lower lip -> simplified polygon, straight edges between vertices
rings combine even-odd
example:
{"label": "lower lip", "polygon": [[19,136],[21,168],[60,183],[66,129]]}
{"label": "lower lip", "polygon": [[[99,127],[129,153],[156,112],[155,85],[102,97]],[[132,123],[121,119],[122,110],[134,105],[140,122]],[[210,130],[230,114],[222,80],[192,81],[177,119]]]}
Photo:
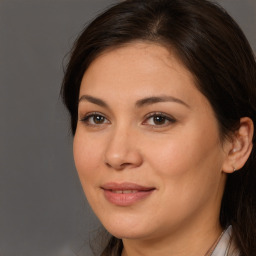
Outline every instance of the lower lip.
{"label": "lower lip", "polygon": [[154,190],[144,191],[140,191],[133,193],[115,193],[110,190],[104,190],[104,193],[105,197],[109,202],[118,206],[128,206],[132,205],[137,202],[148,197],[152,194]]}

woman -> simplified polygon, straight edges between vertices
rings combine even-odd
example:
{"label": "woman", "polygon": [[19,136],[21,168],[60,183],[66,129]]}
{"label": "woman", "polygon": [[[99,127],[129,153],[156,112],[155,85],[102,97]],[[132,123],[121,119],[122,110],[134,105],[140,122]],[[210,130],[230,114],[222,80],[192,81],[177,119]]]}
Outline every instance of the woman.
{"label": "woman", "polygon": [[125,256],[148,255],[203,256],[212,255],[253,256],[256,252],[256,195],[255,186],[256,178],[255,139],[254,126],[256,119],[256,65],[252,51],[243,33],[229,15],[217,5],[205,0],[128,0],[115,5],[97,18],[85,29],[76,42],[64,78],[62,91],[63,99],[71,115],[71,124],[74,137],[74,159],[83,189],[92,208],[104,226],[113,236],[101,255],[120,255]]}

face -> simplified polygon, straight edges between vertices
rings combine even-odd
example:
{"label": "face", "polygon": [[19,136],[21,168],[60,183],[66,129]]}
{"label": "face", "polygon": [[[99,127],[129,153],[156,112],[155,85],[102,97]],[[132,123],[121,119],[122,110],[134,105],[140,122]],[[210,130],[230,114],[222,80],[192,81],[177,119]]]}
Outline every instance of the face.
{"label": "face", "polygon": [[171,52],[159,45],[140,42],[127,45],[104,53],[93,62],[85,73],[81,84],[79,100],[77,129],[74,138],[74,159],[83,189],[90,204],[97,216],[108,231],[119,238],[146,239],[155,239],[179,232],[193,226],[204,226],[215,225],[218,220],[221,199],[225,182],[225,175],[221,170],[226,157],[225,144],[220,139],[218,124],[208,100],[199,92],[190,73]]}

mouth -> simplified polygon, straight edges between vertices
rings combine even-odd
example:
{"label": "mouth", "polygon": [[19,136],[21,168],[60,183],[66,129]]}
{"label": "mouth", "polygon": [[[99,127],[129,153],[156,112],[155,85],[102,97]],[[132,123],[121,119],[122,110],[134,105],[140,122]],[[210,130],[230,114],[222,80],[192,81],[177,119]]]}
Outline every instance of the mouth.
{"label": "mouth", "polygon": [[143,186],[133,183],[129,183],[125,182],[126,183],[109,183],[105,184],[100,188],[103,190],[104,194],[106,200],[111,203],[118,206],[129,206],[149,197],[153,192],[157,188],[153,187],[149,187]]}
{"label": "mouth", "polygon": [[138,190],[110,190],[112,193],[123,194],[137,193],[140,191]]}

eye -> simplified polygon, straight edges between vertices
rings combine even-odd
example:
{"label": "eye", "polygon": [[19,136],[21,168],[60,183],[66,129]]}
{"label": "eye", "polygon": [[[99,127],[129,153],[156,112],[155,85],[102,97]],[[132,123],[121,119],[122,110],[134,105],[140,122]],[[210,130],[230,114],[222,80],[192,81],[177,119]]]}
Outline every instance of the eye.
{"label": "eye", "polygon": [[163,113],[152,113],[146,116],[146,120],[142,123],[144,124],[152,126],[158,126],[162,127],[167,126],[172,123],[174,123],[177,121],[172,117]]}
{"label": "eye", "polygon": [[106,124],[110,123],[108,119],[106,117],[99,113],[90,113],[88,114],[79,121],[81,121],[87,125],[96,126],[104,124]]}

